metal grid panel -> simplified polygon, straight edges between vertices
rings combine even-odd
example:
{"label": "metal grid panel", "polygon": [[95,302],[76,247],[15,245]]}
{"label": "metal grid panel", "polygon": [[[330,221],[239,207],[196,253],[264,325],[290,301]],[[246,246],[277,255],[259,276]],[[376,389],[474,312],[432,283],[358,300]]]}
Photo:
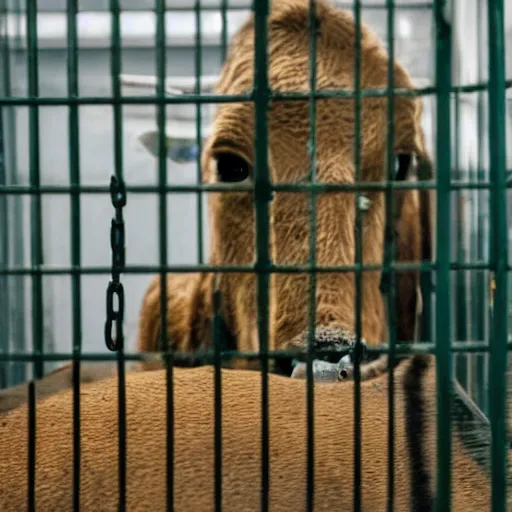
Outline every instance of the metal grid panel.
{"label": "metal grid panel", "polygon": [[[30,275],[32,284],[31,294],[33,354],[29,355],[2,353],[3,360],[34,361],[34,376],[38,378],[44,374],[43,319],[43,250],[42,193],[70,194],[71,229],[70,244],[73,325],[72,334],[75,386],[75,498],[78,499],[79,465],[79,426],[78,361],[82,352],[81,303],[81,280],[80,193],[109,192],[107,185],[97,185],[81,190],[79,111],[82,105],[112,105],[115,140],[113,155],[115,174],[120,183],[124,181],[123,132],[123,110],[133,105],[157,105],[158,145],[158,184],[154,186],[128,186],[128,193],[157,192],[159,200],[159,269],[126,267],[117,261],[113,267],[122,272],[159,270],[162,277],[162,306],[165,300],[165,270],[194,271],[194,266],[168,266],[166,192],[200,192],[208,189],[204,186],[172,187],[168,185],[165,125],[167,108],[187,102],[196,103],[196,115],[201,113],[200,104],[212,101],[239,101],[240,97],[222,98],[199,94],[200,86],[195,93],[171,99],[165,95],[166,57],[166,26],[163,20],[164,2],[158,2],[156,32],[158,52],[155,57],[158,80],[155,97],[145,96],[121,98],[121,7],[131,7],[112,0],[110,7],[111,34],[113,38],[111,77],[112,95],[82,97],[78,89],[78,47],[76,5],[68,11],[68,88],[66,97],[40,96],[38,74],[37,4],[28,2],[26,14],[27,96],[9,97],[4,93],[2,104],[28,107],[30,180],[27,185],[2,184],[4,197],[31,193],[31,269],[9,268],[2,271],[2,276]],[[508,269],[505,159],[506,155],[505,72],[503,18],[503,1],[489,1],[487,17],[489,37],[489,77],[490,161],[489,178],[477,183],[461,183],[457,188],[479,189],[489,184],[492,203],[491,214],[491,253],[489,263],[476,268],[488,268],[494,275],[496,284],[490,341],[490,357],[493,370],[490,379],[490,416],[493,433],[492,459],[493,473],[493,510],[505,510],[506,496],[505,426],[504,407],[508,299],[507,294],[507,273]],[[452,29],[443,10],[443,1],[435,3],[436,48],[435,53],[436,71],[435,90],[429,85],[421,93],[436,94],[437,223],[435,339],[439,375],[438,402],[441,419],[438,424],[438,504],[447,505],[450,493],[450,459],[449,388],[452,374],[451,347],[444,340],[452,337],[446,327],[452,325],[451,272],[454,267],[466,272],[475,266],[472,261],[452,263],[452,226],[444,220],[454,215],[451,207],[452,143]],[[262,389],[264,398],[268,391],[266,377],[268,370],[268,275],[275,270],[298,271],[292,268],[279,269],[270,261],[268,205],[272,189],[268,167],[266,110],[269,99],[266,46],[266,21],[268,6],[266,1],[255,3],[255,22],[259,36],[255,44],[255,85],[253,95],[243,98],[256,102],[256,170],[255,189],[258,244],[257,260],[254,267],[240,268],[239,271],[255,270],[258,274],[258,290],[260,354],[263,372]],[[41,186],[40,113],[42,106],[69,105],[69,185]],[[123,438],[124,424],[124,350],[122,334],[118,340],[120,438],[120,508],[124,503],[126,453]],[[268,470],[268,401],[262,400],[262,427],[263,479],[262,510],[267,510]],[[172,418],[172,353],[167,351],[166,329],[162,328],[162,350],[167,353],[169,392],[169,418]],[[313,186],[303,188],[312,192],[312,215],[314,227],[314,193],[330,187],[315,186],[315,128],[312,122],[311,134]],[[315,91],[314,65],[310,74],[312,92],[304,97],[310,101],[310,112],[314,119],[315,99],[326,95]],[[459,84],[456,95],[473,90],[485,90],[484,86]],[[395,268],[389,253],[385,259],[385,272],[392,277]],[[388,29],[393,26],[393,4],[386,2]],[[359,106],[362,96],[357,73],[354,102]],[[172,462],[172,421],[169,421],[168,454]],[[201,41],[201,19],[197,15],[195,44]],[[361,19],[361,2],[355,1],[355,22]],[[319,271],[314,260],[314,244],[310,243],[313,255],[308,271]],[[488,350],[480,345],[461,345],[457,349]],[[311,424],[308,439],[308,457],[313,458]],[[356,448],[355,475],[358,483],[361,469]],[[114,268],[105,266],[90,273],[109,274]],[[201,73],[201,56],[196,54],[197,82]],[[313,405],[313,389],[311,384],[308,390],[308,408]],[[391,327],[389,345],[391,356],[395,348],[393,332]],[[48,273],[66,274],[70,269],[63,266]],[[168,464],[168,484],[172,490],[172,463]],[[312,490],[313,472],[309,463],[308,489]],[[359,136],[359,109],[356,109],[356,141]],[[354,488],[356,505],[360,503],[360,486]],[[216,335],[215,351],[220,360],[220,341]],[[380,91],[374,94],[394,96],[392,91]],[[310,336],[314,330],[314,320],[310,316]],[[393,55],[396,49],[388,43],[388,51]],[[356,175],[360,167],[356,150]],[[281,188],[301,190],[300,185]],[[200,147],[202,138],[199,132],[196,139]],[[358,413],[358,396],[356,392],[356,417]],[[311,298],[315,295],[312,277]],[[197,257],[202,264],[202,248]],[[362,275],[356,261],[356,274]],[[389,489],[393,490],[391,470]],[[308,350],[308,359],[311,364],[312,352]],[[163,314],[162,327],[168,322]],[[354,371],[358,382],[358,364]],[[360,338],[360,324],[355,337]],[[200,114],[196,125],[201,126]],[[389,422],[393,421],[392,407]]]}

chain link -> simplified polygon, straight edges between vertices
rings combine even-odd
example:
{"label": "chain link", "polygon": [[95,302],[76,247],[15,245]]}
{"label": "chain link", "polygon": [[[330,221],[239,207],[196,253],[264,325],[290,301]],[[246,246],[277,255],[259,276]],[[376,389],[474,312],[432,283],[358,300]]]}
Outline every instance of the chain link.
{"label": "chain link", "polygon": [[[117,351],[124,345],[123,332],[124,304],[124,289],[120,279],[120,274],[125,265],[125,232],[122,208],[126,205],[126,193],[125,184],[112,175],[110,183],[110,188],[111,202],[115,209],[115,216],[111,222],[110,240],[112,253],[112,278],[109,283],[106,295],[106,301],[107,317],[105,325],[105,340],[107,348],[112,351]],[[117,298],[117,309],[114,307]],[[115,329],[115,337],[112,336]]]}

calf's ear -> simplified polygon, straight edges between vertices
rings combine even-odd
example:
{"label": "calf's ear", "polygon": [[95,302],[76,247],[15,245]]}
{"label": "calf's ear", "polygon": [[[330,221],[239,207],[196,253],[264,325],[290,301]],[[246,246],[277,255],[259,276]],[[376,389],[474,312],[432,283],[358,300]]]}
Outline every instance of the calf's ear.
{"label": "calf's ear", "polygon": [[[187,137],[180,138],[165,134],[165,153],[167,158],[172,161],[179,164],[193,162],[197,161],[199,151],[199,147],[195,138]],[[157,159],[159,156],[159,135],[158,130],[151,130],[140,134],[139,140],[145,149]]]}
{"label": "calf's ear", "polygon": [[[195,107],[190,114],[185,107],[185,111],[178,114],[167,124],[165,138],[165,153],[167,158],[176,163],[185,163],[197,161],[199,149],[196,137],[196,130]],[[120,74],[120,79],[123,95],[142,95],[153,94],[157,93],[158,79],[155,75]],[[165,85],[165,95],[170,96],[196,95],[196,76],[167,77]],[[139,136],[139,140],[145,149],[157,159],[159,155],[159,137],[158,128],[144,132]],[[212,92],[218,77],[207,75],[200,78],[201,94],[208,94]],[[210,113],[203,113],[202,125],[203,137],[208,131]]]}

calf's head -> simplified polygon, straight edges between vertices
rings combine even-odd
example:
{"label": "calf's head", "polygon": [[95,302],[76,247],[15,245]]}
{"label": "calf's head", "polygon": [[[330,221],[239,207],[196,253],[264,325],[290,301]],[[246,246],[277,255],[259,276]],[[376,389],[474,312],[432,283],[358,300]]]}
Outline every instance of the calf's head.
{"label": "calf's head", "polygon": [[[226,191],[210,194],[209,201],[212,238],[211,263],[219,265],[245,265],[254,263],[256,251],[255,211],[253,191],[229,191],[230,184],[250,183],[255,174],[254,103],[220,104],[202,157],[203,178],[206,183],[226,183]],[[309,8],[307,0],[273,0],[268,22],[269,84],[273,92],[309,92],[310,54]],[[308,100],[270,100],[268,111],[268,163],[273,184],[311,182],[311,162],[308,147],[311,126]],[[355,184],[356,178],[354,142],[356,138],[355,99],[338,97],[318,99],[316,103],[316,182],[322,184]],[[316,6],[316,89],[352,90],[354,82],[355,27],[352,15],[319,0]],[[273,263],[279,265],[307,265],[310,260],[310,193],[275,191],[270,206],[270,253]],[[356,246],[355,227],[355,192],[330,192],[316,195],[316,265],[351,265],[355,263]],[[270,348],[278,348],[303,343],[307,331],[310,276],[305,272],[272,274],[270,281]],[[316,275],[316,327],[323,338],[348,340],[355,331],[355,277],[353,272],[323,272]],[[224,315],[242,350],[258,350],[256,278],[254,274],[227,273],[220,276],[219,285],[224,297]],[[388,99],[383,96],[361,98],[360,131],[360,181],[378,182],[386,179]],[[233,95],[250,92],[253,88],[254,56],[254,21],[252,16],[235,35],[217,86],[217,93]],[[396,95],[394,102],[394,155],[397,168],[410,160],[400,155],[423,154],[423,135],[420,127],[421,101],[411,95]],[[384,194],[378,191],[366,193],[361,235],[364,264],[382,264],[386,208]],[[362,335],[368,344],[383,342],[386,337],[385,309],[379,287],[381,275],[379,271],[364,271],[362,279]],[[361,47],[361,88],[386,88],[388,81],[388,56],[378,38],[363,24]],[[394,88],[412,89],[413,85],[405,69],[394,62]],[[415,208],[415,192],[406,192],[409,204]]]}

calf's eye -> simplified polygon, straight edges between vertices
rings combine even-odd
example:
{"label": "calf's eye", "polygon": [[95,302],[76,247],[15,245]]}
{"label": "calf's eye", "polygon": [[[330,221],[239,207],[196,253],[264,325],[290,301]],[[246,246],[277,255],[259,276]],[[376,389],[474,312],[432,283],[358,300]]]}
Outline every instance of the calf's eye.
{"label": "calf's eye", "polygon": [[223,153],[216,156],[217,164],[217,174],[220,182],[229,183],[233,183],[245,181],[250,176],[250,166],[243,158],[231,153]]}
{"label": "calf's eye", "polygon": [[412,162],[412,155],[406,154],[399,154],[395,155],[394,162],[394,178],[398,181],[402,181],[406,179]]}

